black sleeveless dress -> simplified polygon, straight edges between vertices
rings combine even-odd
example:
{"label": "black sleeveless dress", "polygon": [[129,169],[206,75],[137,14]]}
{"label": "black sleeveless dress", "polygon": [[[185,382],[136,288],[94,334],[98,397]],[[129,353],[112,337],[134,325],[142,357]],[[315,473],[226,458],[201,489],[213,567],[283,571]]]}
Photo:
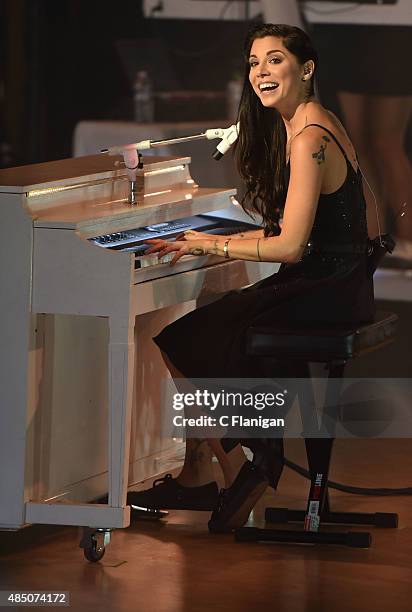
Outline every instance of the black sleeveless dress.
{"label": "black sleeveless dress", "polygon": [[370,322],[374,316],[373,274],[368,270],[366,249],[368,240],[365,202],[360,171],[355,171],[342,146],[328,129],[312,123],[329,133],[345,157],[348,175],[340,188],[332,194],[320,194],[313,227],[305,254],[299,262],[281,265],[279,271],[248,288],[230,292],[217,301],[194,310],[166,327],[154,340],[185,378],[255,378],[263,376],[259,364],[245,355],[245,333],[250,326],[263,325],[280,329],[284,326],[304,326]]}

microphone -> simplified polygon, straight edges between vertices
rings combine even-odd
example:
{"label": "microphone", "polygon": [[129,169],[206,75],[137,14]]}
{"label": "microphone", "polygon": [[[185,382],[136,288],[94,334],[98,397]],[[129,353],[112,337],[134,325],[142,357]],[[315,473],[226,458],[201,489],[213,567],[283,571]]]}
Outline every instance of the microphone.
{"label": "microphone", "polygon": [[125,166],[129,173],[135,172],[137,168],[140,168],[140,160],[138,152],[157,147],[179,144],[204,139],[210,140],[217,139],[221,139],[221,141],[212,155],[214,159],[220,160],[238,138],[240,125],[239,122],[227,128],[217,128],[207,129],[204,133],[188,136],[177,137],[169,139],[153,141],[151,140],[145,140],[134,143],[116,146],[112,146],[101,150],[101,153],[106,153],[110,155],[123,155]]}
{"label": "microphone", "polygon": [[221,141],[217,146],[212,156],[216,161],[220,160],[223,156],[230,148],[238,138],[240,125],[238,121],[238,123],[233,125],[228,128],[222,130]]}

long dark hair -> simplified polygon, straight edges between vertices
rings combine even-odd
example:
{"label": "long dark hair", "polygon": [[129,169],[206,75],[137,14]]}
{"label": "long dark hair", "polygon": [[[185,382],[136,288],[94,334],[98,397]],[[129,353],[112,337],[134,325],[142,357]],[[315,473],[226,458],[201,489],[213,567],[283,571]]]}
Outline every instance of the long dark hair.
{"label": "long dark hair", "polygon": [[[244,51],[245,68],[243,89],[239,107],[238,118],[240,125],[239,136],[235,146],[236,161],[238,170],[245,183],[246,191],[241,203],[245,210],[259,213],[263,219],[265,236],[279,234],[279,219],[280,211],[284,206],[287,192],[286,177],[286,130],[280,113],[275,109],[264,107],[253,90],[249,80],[249,55],[254,40],[268,36],[280,38],[285,46],[297,59],[301,65],[312,59],[317,66],[318,56],[309,37],[301,28],[285,25],[263,24],[256,27],[250,31],[245,42]],[[313,76],[308,82],[307,98],[314,96],[314,81]]]}

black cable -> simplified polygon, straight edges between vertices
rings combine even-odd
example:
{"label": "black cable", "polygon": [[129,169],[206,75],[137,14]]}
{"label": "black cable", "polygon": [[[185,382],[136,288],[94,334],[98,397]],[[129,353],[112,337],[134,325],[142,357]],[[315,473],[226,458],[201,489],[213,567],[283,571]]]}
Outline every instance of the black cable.
{"label": "black cable", "polygon": [[[375,488],[357,487],[345,485],[328,480],[327,487],[332,488],[343,492],[360,495],[381,496],[410,495],[412,495],[412,487],[396,488]],[[284,464],[288,467],[302,476],[310,480],[310,472],[297,464],[289,460],[285,456],[284,460]]]}

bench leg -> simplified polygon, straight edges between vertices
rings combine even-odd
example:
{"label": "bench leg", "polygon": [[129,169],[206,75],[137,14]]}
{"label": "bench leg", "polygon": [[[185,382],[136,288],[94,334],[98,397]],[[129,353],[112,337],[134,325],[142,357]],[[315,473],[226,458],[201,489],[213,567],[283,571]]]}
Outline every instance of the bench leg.
{"label": "bench leg", "polygon": [[304,523],[304,530],[309,531],[318,532],[321,518],[327,496],[327,482],[328,478],[331,454],[334,440],[329,438],[315,439],[305,439],[305,444],[308,458],[309,468],[311,479],[311,484]]}
{"label": "bench leg", "polygon": [[329,364],[329,379],[333,379],[327,385],[323,418],[319,427],[317,421],[313,390],[308,380],[309,376],[305,366],[299,372],[302,379],[302,387],[305,409],[302,414],[305,433],[315,432],[313,437],[305,437],[305,442],[311,479],[311,484],[306,511],[283,508],[266,508],[265,519],[270,522],[304,521],[304,530],[295,531],[276,529],[245,527],[235,530],[235,540],[242,542],[277,542],[338,544],[353,547],[368,548],[371,544],[371,534],[362,532],[319,532],[319,522],[332,523],[363,524],[396,528],[398,516],[392,513],[370,513],[332,512],[330,508],[327,484],[332,450],[334,441],[334,426],[337,420],[337,414],[344,368],[344,362]]}

